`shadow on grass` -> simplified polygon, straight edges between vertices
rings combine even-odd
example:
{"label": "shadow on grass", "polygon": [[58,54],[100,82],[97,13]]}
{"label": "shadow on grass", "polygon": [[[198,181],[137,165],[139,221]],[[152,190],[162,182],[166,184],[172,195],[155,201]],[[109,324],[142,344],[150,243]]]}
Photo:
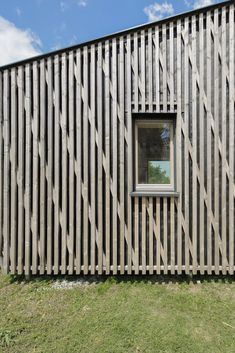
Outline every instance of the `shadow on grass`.
{"label": "shadow on grass", "polygon": [[165,284],[188,284],[211,283],[225,283],[227,284],[235,282],[235,276],[229,275],[188,275],[184,274],[180,275],[138,275],[75,275],[40,275],[42,276],[34,275],[29,276],[19,275],[8,275],[10,284],[26,282],[30,283],[37,282],[49,283],[58,282],[79,282],[84,283],[87,285],[92,284],[96,284],[110,282],[118,284],[123,283],[135,284],[138,283]]}

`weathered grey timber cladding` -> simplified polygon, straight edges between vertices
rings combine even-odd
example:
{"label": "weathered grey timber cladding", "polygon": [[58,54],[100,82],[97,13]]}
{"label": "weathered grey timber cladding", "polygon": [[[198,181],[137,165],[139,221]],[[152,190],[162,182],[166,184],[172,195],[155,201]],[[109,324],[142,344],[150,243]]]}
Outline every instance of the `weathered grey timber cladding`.
{"label": "weathered grey timber cladding", "polygon": [[[5,272],[23,274],[95,274],[197,273],[234,274],[235,266],[235,146],[235,79],[234,0],[228,2],[127,31],[0,69],[0,264]],[[133,113],[168,113],[176,113],[176,193],[163,196],[133,194]]]}

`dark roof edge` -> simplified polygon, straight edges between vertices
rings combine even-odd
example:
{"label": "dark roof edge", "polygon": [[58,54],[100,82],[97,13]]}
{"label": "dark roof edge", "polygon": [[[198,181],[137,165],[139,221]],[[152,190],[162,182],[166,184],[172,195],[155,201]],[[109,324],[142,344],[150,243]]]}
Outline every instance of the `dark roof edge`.
{"label": "dark roof edge", "polygon": [[90,40],[71,46],[63,48],[53,51],[42,54],[15,62],[0,67],[0,70],[3,70],[29,63],[46,58],[50,56],[54,56],[69,51],[75,50],[84,46],[89,45],[96,44],[96,43],[105,41],[118,36],[123,36],[127,34],[131,33],[137,30],[147,29],[152,27],[154,25],[161,25],[168,22],[177,20],[184,17],[196,15],[202,12],[210,11],[214,9],[219,8],[233,4],[235,0],[229,0],[204,7],[198,9],[192,10],[171,16],[163,19],[159,21],[150,22],[123,30]]}

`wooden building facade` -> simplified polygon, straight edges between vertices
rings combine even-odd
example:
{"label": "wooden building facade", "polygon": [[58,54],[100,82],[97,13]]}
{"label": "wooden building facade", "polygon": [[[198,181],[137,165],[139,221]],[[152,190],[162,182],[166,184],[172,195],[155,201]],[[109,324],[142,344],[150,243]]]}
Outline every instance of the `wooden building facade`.
{"label": "wooden building facade", "polygon": [[[125,31],[76,46],[0,68],[0,265],[5,273],[20,274],[152,274],[213,273],[234,274],[235,266],[235,129],[235,39],[234,0],[219,4]],[[171,157],[171,164],[161,157],[154,158],[154,149],[138,159],[137,153],[140,143],[147,150],[152,138],[151,128],[161,129],[159,142]],[[156,183],[152,171],[156,167],[165,169],[162,177],[171,180],[166,188],[163,181]],[[147,122],[148,137],[141,142],[141,131],[137,137],[134,132]],[[160,139],[169,124],[169,145]],[[141,188],[141,180],[148,174],[149,186]],[[138,177],[137,163],[145,165]],[[140,177],[140,188],[135,180]]]}

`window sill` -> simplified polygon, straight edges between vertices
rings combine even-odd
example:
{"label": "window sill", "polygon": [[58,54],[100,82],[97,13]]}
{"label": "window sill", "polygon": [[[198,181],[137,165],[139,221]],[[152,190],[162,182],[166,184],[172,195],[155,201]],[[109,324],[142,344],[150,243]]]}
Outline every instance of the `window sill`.
{"label": "window sill", "polygon": [[179,192],[171,191],[143,191],[137,190],[139,191],[134,191],[130,193],[130,196],[133,197],[167,197],[179,197]]}

